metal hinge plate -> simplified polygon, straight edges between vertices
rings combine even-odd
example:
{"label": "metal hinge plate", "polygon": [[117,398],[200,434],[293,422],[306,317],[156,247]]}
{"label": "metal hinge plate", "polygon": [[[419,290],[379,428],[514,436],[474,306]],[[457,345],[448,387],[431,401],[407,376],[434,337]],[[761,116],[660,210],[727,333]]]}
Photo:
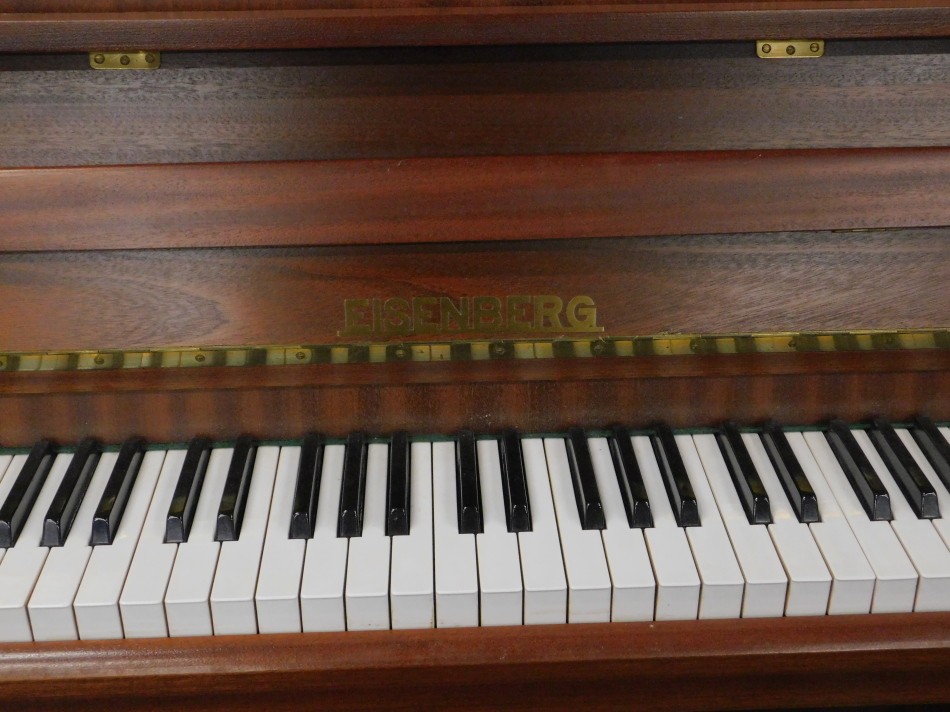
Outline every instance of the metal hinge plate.
{"label": "metal hinge plate", "polygon": [[756,45],[757,56],[761,58],[782,59],[796,58],[819,57],[824,56],[825,44],[824,40],[757,40]]}
{"label": "metal hinge plate", "polygon": [[161,53],[156,51],[136,51],[108,52],[89,52],[90,66],[94,69],[124,70],[129,69],[144,69],[151,70],[158,69],[161,64]]}

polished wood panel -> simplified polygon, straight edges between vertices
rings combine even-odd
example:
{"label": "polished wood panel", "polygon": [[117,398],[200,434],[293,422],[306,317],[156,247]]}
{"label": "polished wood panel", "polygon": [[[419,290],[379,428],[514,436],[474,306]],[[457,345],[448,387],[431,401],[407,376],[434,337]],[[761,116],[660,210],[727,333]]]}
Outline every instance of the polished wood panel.
{"label": "polished wood panel", "polygon": [[[854,356],[851,367],[824,354],[805,354],[789,373],[770,373],[774,361],[787,366],[792,359],[762,355],[724,366],[730,357],[682,357],[695,360],[694,375],[681,376],[668,358],[629,359],[636,363],[595,364],[555,361],[546,369],[519,363],[488,368],[480,364],[400,364],[323,367],[267,367],[283,373],[272,376],[259,370],[244,377],[241,368],[220,369],[191,378],[162,369],[140,378],[126,373],[3,374],[4,395],[0,395],[0,445],[27,446],[44,437],[70,444],[90,435],[114,444],[136,434],[155,442],[184,442],[199,433],[229,441],[246,432],[265,439],[294,440],[313,429],[338,437],[359,429],[380,436],[402,429],[421,434],[450,434],[466,428],[486,433],[513,426],[525,432],[563,432],[572,425],[603,429],[617,422],[644,428],[660,420],[678,427],[717,426],[729,420],[756,425],[772,417],[788,424],[818,424],[838,416],[854,422],[878,415],[902,423],[922,413],[950,421],[950,354],[938,351],[921,358],[877,359],[877,368]],[[380,383],[367,382],[375,372]],[[642,368],[637,361],[656,361]]]}
{"label": "polished wood panel", "polygon": [[412,710],[437,708],[457,710],[620,710],[724,710],[812,705],[909,704],[944,701],[950,692],[947,673],[950,627],[946,613],[604,624],[192,638],[13,645],[0,646],[0,699],[21,709],[59,710],[156,708],[181,710],[314,709]]}
{"label": "polished wood panel", "polygon": [[[163,50],[298,48],[352,46],[437,45],[720,40],[748,40],[766,37],[899,37],[944,36],[950,34],[950,7],[917,0],[791,0],[783,2],[674,2],[630,5],[554,4],[546,6],[481,4],[470,7],[457,2],[445,7],[420,3],[414,6],[365,7],[358,9],[276,10],[200,12],[153,12],[101,13],[97,4],[84,4],[94,12],[63,12],[49,0],[50,13],[34,12],[0,14],[0,52],[117,50],[138,47]],[[31,9],[26,0],[16,5],[5,2],[6,7]]]}
{"label": "polished wood panel", "polygon": [[[698,43],[553,47],[445,48],[256,53],[166,53],[157,72],[99,72],[89,69],[86,56],[0,55],[0,124],[5,127],[0,149],[0,167],[38,166],[540,154],[929,146],[950,146],[950,127],[942,118],[950,113],[950,43],[944,40],[828,42],[828,55],[818,60],[769,61],[755,58],[753,43]],[[98,186],[96,193],[108,194],[111,184]]]}
{"label": "polished wood panel", "polygon": [[440,242],[861,228],[950,225],[950,149],[930,149],[557,156],[115,167],[0,170],[0,230],[4,235],[0,251]]}
{"label": "polished wood panel", "polygon": [[[841,233],[789,233],[707,236],[301,248],[205,249],[7,253],[0,255],[0,351],[21,351],[346,343],[354,339],[337,335],[344,327],[344,299],[431,296],[525,295],[558,294],[566,301],[579,294],[594,299],[603,336],[740,333],[948,327],[950,291],[936,288],[950,271],[949,231],[934,229]],[[525,333],[500,331],[469,334],[466,338],[526,337]],[[458,338],[457,334],[394,336],[388,340]]]}

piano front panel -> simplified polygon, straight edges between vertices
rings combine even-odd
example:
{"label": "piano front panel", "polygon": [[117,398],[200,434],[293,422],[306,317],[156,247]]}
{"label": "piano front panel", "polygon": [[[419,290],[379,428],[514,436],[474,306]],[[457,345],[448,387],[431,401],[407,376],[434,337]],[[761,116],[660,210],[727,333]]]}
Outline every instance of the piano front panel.
{"label": "piano front panel", "polygon": [[[318,344],[443,342],[479,339],[536,339],[843,331],[947,328],[950,292],[939,287],[950,266],[945,228],[895,231],[794,233],[391,246],[199,250],[163,250],[0,253],[0,343],[4,352],[221,347]],[[444,329],[438,316],[449,309],[428,301],[423,320],[412,314],[414,298],[444,298],[469,311],[469,326],[461,330],[453,320]],[[501,316],[486,316],[480,329],[473,322],[478,296],[500,299]],[[556,297],[562,304],[538,326],[531,302],[534,297]],[[354,305],[348,327],[345,300],[380,300],[375,327],[367,303]],[[388,299],[406,299],[403,316],[383,313]],[[518,327],[508,323],[512,300],[524,296],[528,301],[517,308]],[[571,299],[588,297],[571,309]]]}

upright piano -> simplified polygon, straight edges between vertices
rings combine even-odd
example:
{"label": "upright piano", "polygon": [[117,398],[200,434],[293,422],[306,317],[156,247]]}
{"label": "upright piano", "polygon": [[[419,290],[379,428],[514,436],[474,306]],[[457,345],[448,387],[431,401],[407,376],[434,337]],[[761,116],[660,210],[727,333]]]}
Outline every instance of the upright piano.
{"label": "upright piano", "polygon": [[950,9],[943,0],[791,0],[638,2],[454,0],[0,0],[0,700],[8,709],[715,710],[946,703],[950,696],[950,219]]}

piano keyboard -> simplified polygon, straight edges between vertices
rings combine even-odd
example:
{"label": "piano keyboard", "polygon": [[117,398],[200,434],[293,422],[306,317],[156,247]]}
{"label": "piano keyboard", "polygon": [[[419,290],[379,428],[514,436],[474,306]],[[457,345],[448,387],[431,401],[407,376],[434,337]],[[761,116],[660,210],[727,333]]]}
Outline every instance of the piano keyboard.
{"label": "piano keyboard", "polygon": [[522,436],[512,429],[493,439],[463,432],[453,439],[424,439],[398,433],[383,441],[354,432],[342,443],[310,433],[297,445],[269,445],[244,437],[226,448],[197,437],[185,447],[158,448],[134,438],[113,449],[87,439],[68,453],[43,440],[25,454],[0,454],[0,641],[95,639],[711,618],[800,616],[950,610],[950,521],[940,514],[950,512],[950,430],[919,417],[910,427],[895,427],[880,419],[861,427],[834,421],[824,430],[787,430],[773,423],[753,432],[728,425],[715,432],[686,435],[664,426],[633,435],[620,426],[606,433],[586,433],[578,427],[558,436]]}

